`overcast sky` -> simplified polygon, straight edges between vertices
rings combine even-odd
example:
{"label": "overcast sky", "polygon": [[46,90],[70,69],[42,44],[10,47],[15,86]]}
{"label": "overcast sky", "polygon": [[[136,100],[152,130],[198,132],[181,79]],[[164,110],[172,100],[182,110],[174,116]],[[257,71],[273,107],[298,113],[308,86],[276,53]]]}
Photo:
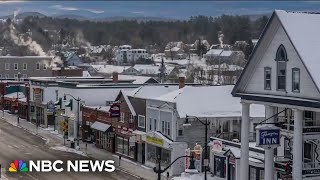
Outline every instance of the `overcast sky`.
{"label": "overcast sky", "polygon": [[316,11],[320,12],[320,1],[284,1],[280,2],[276,1],[257,1],[253,2],[237,1],[234,2],[230,1],[155,1],[106,1],[57,1],[0,1],[0,16],[12,14],[14,11],[25,12],[39,12],[48,15],[72,14],[95,18],[118,16],[129,16],[152,17],[160,17],[174,19],[187,19],[191,16],[199,15],[218,16],[222,14],[271,14],[274,9],[281,9],[295,11]]}

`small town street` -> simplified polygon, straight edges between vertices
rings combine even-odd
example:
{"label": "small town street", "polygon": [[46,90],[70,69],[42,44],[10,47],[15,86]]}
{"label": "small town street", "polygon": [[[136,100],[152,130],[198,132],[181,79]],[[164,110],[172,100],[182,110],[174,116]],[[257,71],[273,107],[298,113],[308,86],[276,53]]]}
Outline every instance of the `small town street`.
{"label": "small town street", "polygon": [[64,172],[58,173],[54,172],[46,173],[36,173],[32,172],[22,173],[12,173],[8,172],[9,164],[15,159],[27,161],[30,160],[63,160],[90,159],[90,158],[73,153],[58,151],[50,149],[49,144],[47,144],[45,140],[28,132],[21,128],[8,123],[2,119],[0,119],[0,161],[2,174],[1,179],[8,179],[39,180],[53,180],[60,179],[67,180],[71,179],[75,180],[88,179],[94,180],[98,179],[117,180],[133,180],[138,178],[129,175],[118,170],[114,172],[110,173],[105,172],[101,173],[74,173]]}

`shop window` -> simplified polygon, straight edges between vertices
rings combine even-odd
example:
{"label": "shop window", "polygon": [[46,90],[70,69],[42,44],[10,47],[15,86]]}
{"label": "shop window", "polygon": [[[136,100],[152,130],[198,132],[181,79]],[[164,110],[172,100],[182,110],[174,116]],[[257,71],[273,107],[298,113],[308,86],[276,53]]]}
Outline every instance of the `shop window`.
{"label": "shop window", "polygon": [[139,115],[138,116],[138,127],[145,128],[145,116]]}
{"label": "shop window", "polygon": [[226,171],[225,173],[226,167],[225,167],[226,165],[226,159],[225,157],[215,156],[214,157],[214,172],[215,176],[222,178],[225,178],[226,176]]}
{"label": "shop window", "polygon": [[250,167],[249,174],[250,172],[249,176],[250,174],[249,179],[250,180],[257,180],[257,172],[256,168]]}
{"label": "shop window", "polygon": [[291,153],[293,142],[289,140],[291,139],[286,138],[284,140],[284,157],[288,158],[292,158],[292,153]]}
{"label": "shop window", "polygon": [[147,144],[147,161],[149,161],[153,163],[156,163],[157,161],[157,155],[159,155],[160,153],[161,159],[161,165],[166,167],[167,166],[171,163],[171,154],[170,150],[165,149],[151,145],[152,144]]}
{"label": "shop window", "polygon": [[260,180],[264,180],[264,175],[265,177],[264,173],[265,175],[264,170],[260,170]]}
{"label": "shop window", "polygon": [[129,153],[129,148],[128,139],[123,137],[118,136],[117,138],[116,145],[116,152],[120,153],[121,154],[128,155]]}

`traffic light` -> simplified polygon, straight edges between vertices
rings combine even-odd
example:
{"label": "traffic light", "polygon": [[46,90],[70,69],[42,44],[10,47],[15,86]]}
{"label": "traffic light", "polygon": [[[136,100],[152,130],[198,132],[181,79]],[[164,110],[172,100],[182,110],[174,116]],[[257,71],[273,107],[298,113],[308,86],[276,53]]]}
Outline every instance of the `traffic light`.
{"label": "traffic light", "polygon": [[291,174],[292,170],[292,168],[290,164],[288,163],[286,164],[285,165],[285,173],[287,174]]}
{"label": "traffic light", "polygon": [[68,135],[68,121],[66,120],[64,120],[62,124],[62,130],[63,128],[64,135]]}

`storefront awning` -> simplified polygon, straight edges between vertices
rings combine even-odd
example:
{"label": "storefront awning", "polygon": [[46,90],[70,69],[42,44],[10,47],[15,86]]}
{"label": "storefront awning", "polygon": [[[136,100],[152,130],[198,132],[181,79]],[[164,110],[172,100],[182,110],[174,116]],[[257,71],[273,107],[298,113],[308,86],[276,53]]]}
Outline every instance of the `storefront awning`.
{"label": "storefront awning", "polygon": [[105,132],[112,126],[110,125],[96,121],[97,122],[95,122],[91,125],[91,129],[94,129],[100,131]]}

